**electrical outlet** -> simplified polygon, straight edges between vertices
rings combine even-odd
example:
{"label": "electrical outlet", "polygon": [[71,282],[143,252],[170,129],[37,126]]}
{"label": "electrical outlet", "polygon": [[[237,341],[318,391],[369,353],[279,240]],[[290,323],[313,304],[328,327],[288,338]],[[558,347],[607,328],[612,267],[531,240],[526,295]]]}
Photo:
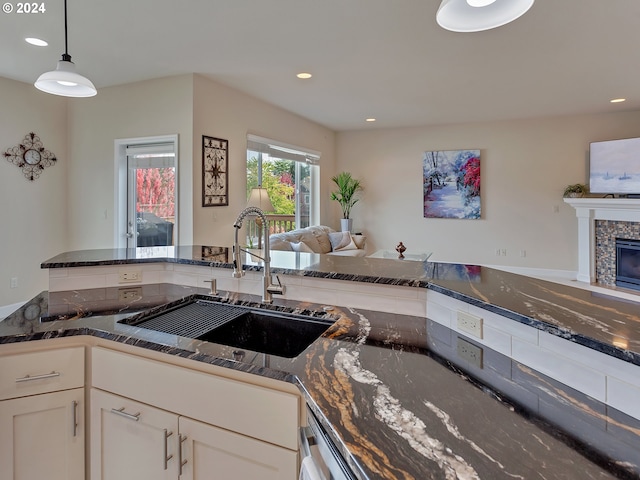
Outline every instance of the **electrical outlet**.
{"label": "electrical outlet", "polygon": [[119,283],[125,283],[142,282],[142,272],[139,270],[129,270],[127,271],[123,271],[119,272]]}
{"label": "electrical outlet", "polygon": [[507,256],[507,249],[503,249],[505,248],[501,249],[501,255],[503,256]]}
{"label": "electrical outlet", "polygon": [[122,288],[118,289],[118,297],[119,301],[125,301],[138,300],[142,298],[142,287],[130,287],[128,288]]}
{"label": "electrical outlet", "polygon": [[501,249],[497,248],[495,250],[495,255],[497,256],[501,256]]}
{"label": "electrical outlet", "polygon": [[526,257],[526,250],[520,250],[520,257]]}
{"label": "electrical outlet", "polygon": [[483,348],[472,343],[462,338],[458,337],[457,342],[457,353],[459,358],[467,362],[471,365],[481,369],[483,368]]}
{"label": "electrical outlet", "polygon": [[483,319],[462,311],[457,311],[457,323],[458,329],[474,336],[481,339],[483,338]]}
{"label": "electrical outlet", "polygon": [[18,288],[18,278],[16,277],[11,277],[10,280],[10,288],[14,289],[17,288]]}

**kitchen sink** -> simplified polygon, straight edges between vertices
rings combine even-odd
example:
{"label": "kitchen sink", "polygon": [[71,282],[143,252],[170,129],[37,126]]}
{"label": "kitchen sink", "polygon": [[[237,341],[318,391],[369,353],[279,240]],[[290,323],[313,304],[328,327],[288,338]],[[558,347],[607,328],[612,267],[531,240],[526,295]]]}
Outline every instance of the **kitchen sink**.
{"label": "kitchen sink", "polygon": [[227,304],[199,298],[192,299],[149,311],[120,321],[129,325],[248,350],[288,358],[296,357],[327,330],[335,321],[334,319],[268,309]]}

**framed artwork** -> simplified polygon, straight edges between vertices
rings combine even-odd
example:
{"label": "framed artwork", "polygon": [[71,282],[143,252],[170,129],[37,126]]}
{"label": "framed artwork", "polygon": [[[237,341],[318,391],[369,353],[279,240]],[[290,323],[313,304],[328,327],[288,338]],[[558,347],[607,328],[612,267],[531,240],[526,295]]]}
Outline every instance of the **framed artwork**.
{"label": "framed artwork", "polygon": [[475,219],[481,218],[480,175],[480,150],[454,150],[450,151],[425,151],[423,158],[423,209],[425,218],[442,218]]}
{"label": "framed artwork", "polygon": [[228,141],[203,135],[202,138],[202,160],[203,164],[202,169],[202,207],[221,206],[226,206],[229,204],[228,191]]}

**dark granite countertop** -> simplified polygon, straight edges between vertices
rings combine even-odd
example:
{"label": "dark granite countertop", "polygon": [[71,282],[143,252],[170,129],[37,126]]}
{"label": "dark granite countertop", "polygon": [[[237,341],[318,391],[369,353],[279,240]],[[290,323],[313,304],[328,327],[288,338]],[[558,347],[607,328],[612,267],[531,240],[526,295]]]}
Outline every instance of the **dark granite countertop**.
{"label": "dark granite countertop", "polygon": [[[296,358],[284,358],[249,352],[241,361],[234,360],[232,347],[160,333],[121,323],[139,306],[117,300],[116,288],[68,292],[42,293],[0,323],[0,344],[77,335],[89,335],[297,384],[359,479],[583,479],[640,478],[640,422],[485,347],[482,365],[471,366],[457,354],[457,343],[473,341],[424,318],[336,307],[329,312],[337,323]],[[196,294],[204,294],[204,290],[172,285],[146,285],[144,308]],[[299,311],[317,311],[326,316],[322,306],[277,299],[272,309]],[[225,293],[217,300],[251,306],[257,297]],[[62,319],[49,321],[66,306],[71,306]]]}
{"label": "dark granite countertop", "polygon": [[[272,251],[272,273],[422,288],[428,288],[487,310],[634,364],[640,365],[640,294],[637,303],[614,296],[481,266],[433,262],[424,262],[363,257],[351,257]],[[42,263],[42,268],[55,268],[157,262],[164,262],[232,268],[229,249],[225,247],[197,246],[151,247],[134,249],[88,250],[64,253]],[[245,270],[260,271],[263,264],[246,255]]]}

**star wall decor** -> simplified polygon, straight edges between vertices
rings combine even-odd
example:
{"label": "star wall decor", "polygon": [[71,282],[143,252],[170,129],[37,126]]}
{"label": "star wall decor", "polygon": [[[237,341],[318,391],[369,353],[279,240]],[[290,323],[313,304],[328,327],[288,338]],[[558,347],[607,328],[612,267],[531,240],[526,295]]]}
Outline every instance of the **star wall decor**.
{"label": "star wall decor", "polygon": [[202,207],[217,206],[224,206],[228,205],[228,141],[202,135],[202,158],[203,164],[202,169]]}
{"label": "star wall decor", "polygon": [[41,139],[34,133],[32,132],[24,136],[23,142],[18,145],[9,148],[3,154],[7,160],[22,169],[23,175],[30,181],[37,179],[45,168],[54,165],[57,161],[56,155],[44,148]]}

